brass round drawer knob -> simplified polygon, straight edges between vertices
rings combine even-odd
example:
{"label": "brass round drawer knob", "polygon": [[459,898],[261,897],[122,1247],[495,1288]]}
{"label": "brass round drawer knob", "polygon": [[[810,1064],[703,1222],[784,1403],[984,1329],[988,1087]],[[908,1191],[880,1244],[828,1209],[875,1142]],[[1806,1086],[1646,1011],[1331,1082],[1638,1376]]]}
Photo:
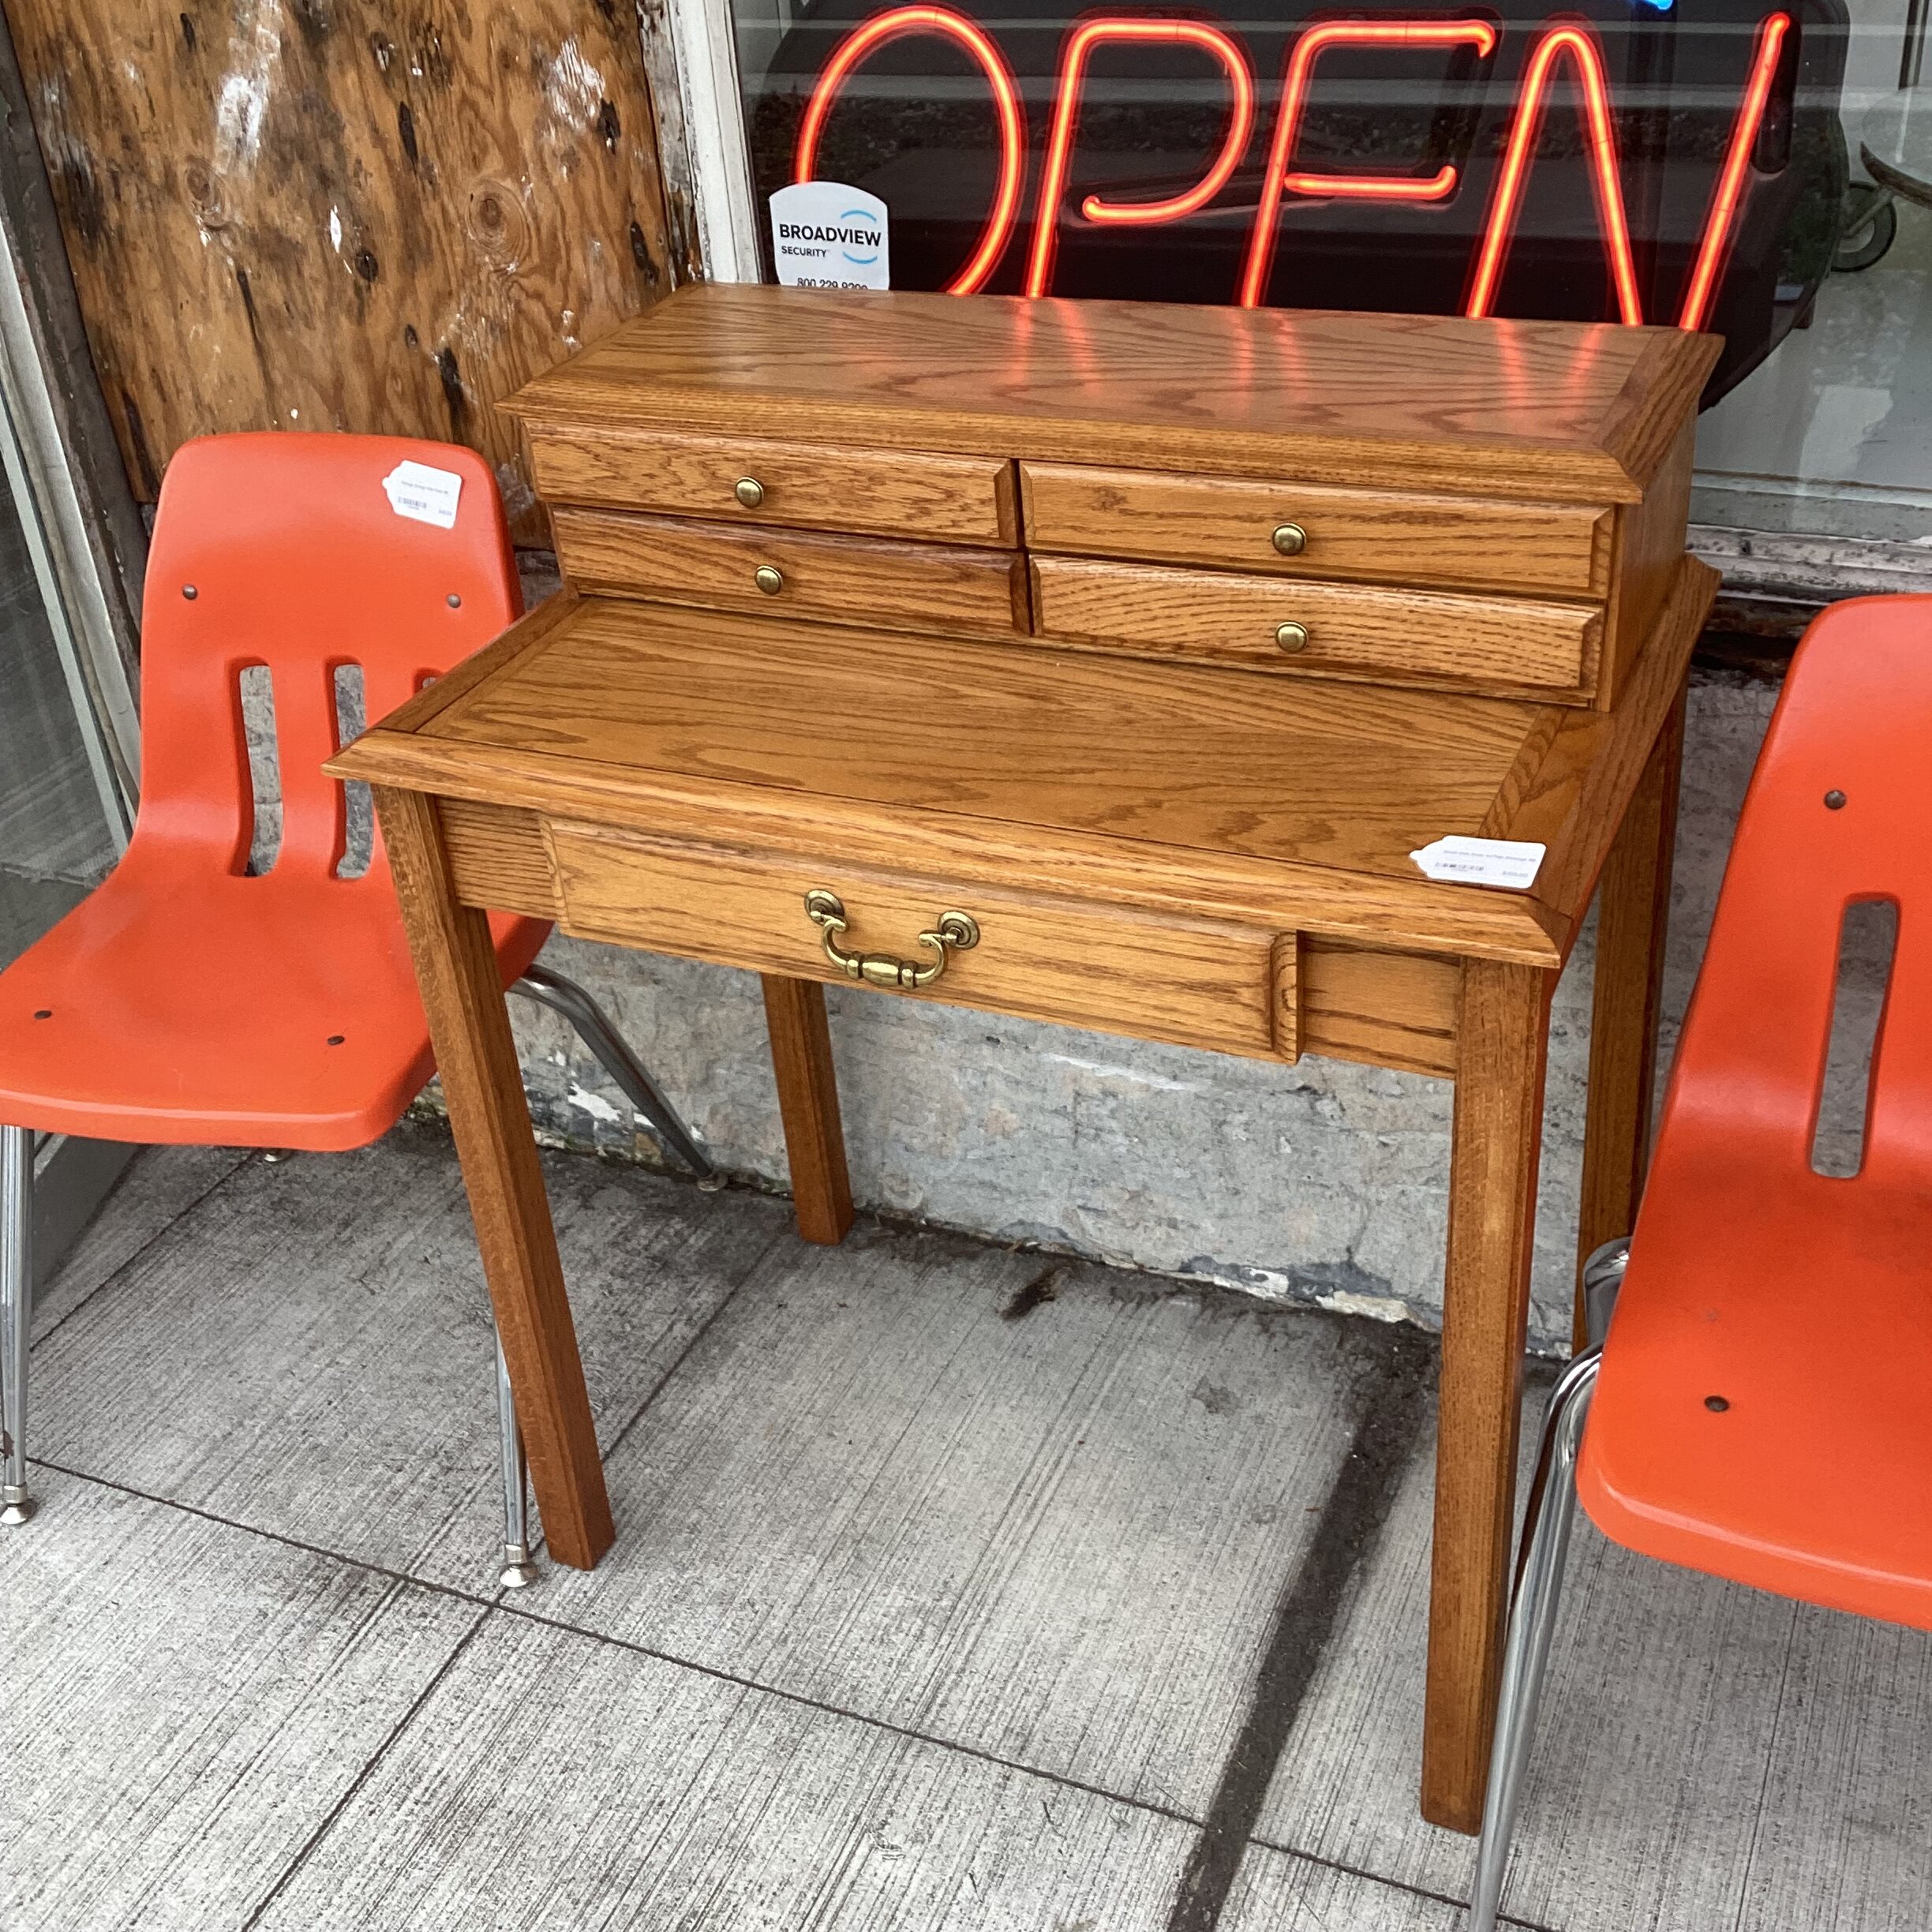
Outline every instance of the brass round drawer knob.
{"label": "brass round drawer knob", "polygon": [[1275,641],[1279,648],[1286,652],[1298,652],[1305,648],[1309,641],[1309,631],[1306,627],[1299,623],[1290,621],[1279,624],[1275,632]]}
{"label": "brass round drawer knob", "polygon": [[1272,546],[1279,554],[1287,556],[1298,556],[1303,552],[1307,545],[1307,534],[1304,528],[1297,523],[1286,522],[1274,529],[1271,538]]}
{"label": "brass round drawer knob", "polygon": [[777,596],[783,588],[784,581],[781,571],[768,564],[755,570],[754,580],[758,590],[767,596]]}
{"label": "brass round drawer knob", "polygon": [[764,500],[765,492],[763,485],[755,479],[747,477],[740,479],[736,483],[733,493],[739,504],[747,509],[759,507]]}

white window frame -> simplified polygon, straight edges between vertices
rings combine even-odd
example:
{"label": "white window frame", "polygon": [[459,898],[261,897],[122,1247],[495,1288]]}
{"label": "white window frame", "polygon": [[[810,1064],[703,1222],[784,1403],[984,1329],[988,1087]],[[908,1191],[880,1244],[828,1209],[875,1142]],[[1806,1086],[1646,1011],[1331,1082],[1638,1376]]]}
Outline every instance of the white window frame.
{"label": "white window frame", "polygon": [[731,283],[754,282],[762,279],[756,198],[739,80],[730,0],[665,0],[683,114],[684,143],[706,279]]}

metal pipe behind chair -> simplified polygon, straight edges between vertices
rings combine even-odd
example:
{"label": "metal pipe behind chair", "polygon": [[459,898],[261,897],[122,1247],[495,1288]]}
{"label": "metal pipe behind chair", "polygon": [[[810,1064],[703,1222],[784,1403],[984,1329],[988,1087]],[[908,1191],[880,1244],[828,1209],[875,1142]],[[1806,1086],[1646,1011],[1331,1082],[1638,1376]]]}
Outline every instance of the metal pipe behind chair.
{"label": "metal pipe behind chair", "polygon": [[537,1582],[540,1574],[531,1557],[528,1520],[528,1498],[526,1462],[507,1368],[499,1333],[495,1344],[505,1515],[503,1559],[497,1581],[504,1589],[520,1589]]}
{"label": "metal pipe behind chair", "polygon": [[[726,1182],[699,1150],[676,1111],[661,1094],[598,1003],[581,985],[540,964],[533,963],[509,990],[562,1014],[668,1149],[696,1177],[699,1186],[708,1192],[721,1189]],[[522,1589],[537,1582],[541,1574],[533,1560],[529,1528],[526,1462],[509,1375],[499,1333],[496,1350],[505,1528],[499,1585],[506,1589]]]}
{"label": "metal pipe behind chair", "polygon": [[562,1014],[672,1155],[710,1191],[725,1184],[693,1140],[677,1113],[665,1099],[596,1000],[582,986],[539,963],[533,963],[509,990]]}
{"label": "metal pipe behind chair", "polygon": [[33,1271],[33,1172],[35,1135],[28,1128],[0,1127],[0,1524],[18,1525],[32,1519],[36,1507],[26,1487],[25,1416],[29,1331]]}
{"label": "metal pipe behind chair", "polygon": [[1591,1254],[1582,1271],[1588,1349],[1571,1361],[1558,1380],[1546,1413],[1537,1466],[1526,1513],[1522,1555],[1506,1636],[1488,1788],[1466,1932],[1494,1932],[1559,1604],[1575,1506],[1577,1464],[1589,1402],[1600,1368],[1601,1348],[1627,1263],[1627,1237],[1604,1244]]}

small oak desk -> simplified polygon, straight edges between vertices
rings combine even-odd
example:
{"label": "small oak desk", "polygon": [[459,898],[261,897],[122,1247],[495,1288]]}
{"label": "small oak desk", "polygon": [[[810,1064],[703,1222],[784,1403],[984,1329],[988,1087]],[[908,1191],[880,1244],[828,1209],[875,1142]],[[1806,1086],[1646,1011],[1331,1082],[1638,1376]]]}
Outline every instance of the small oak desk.
{"label": "small oak desk", "polygon": [[[1550,990],[1602,878],[1581,1247],[1627,1230],[1642,1174],[1685,670],[1717,580],[1682,550],[1690,412],[1716,345],[1668,331],[711,288],[685,293],[519,398],[569,588],[342,753],[330,769],[376,787],[552,1556],[588,1567],[614,1535],[570,1316],[484,910],[549,917],[573,934],[755,969],[763,983],[800,1228],[835,1242],[852,1215],[820,982],[850,977],[918,997],[1285,1061],[1306,1050],[1455,1079],[1423,1810],[1465,1831],[1479,1822],[1507,1578]],[[1530,893],[1431,882],[1409,854],[1447,833],[1541,841],[1549,850]]]}

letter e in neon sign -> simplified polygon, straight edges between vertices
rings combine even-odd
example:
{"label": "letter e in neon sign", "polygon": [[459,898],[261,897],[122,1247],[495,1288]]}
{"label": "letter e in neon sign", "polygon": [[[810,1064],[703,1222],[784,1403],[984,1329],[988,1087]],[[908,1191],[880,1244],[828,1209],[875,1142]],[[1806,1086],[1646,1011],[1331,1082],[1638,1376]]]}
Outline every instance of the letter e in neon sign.
{"label": "letter e in neon sign", "polygon": [[1282,97],[1238,296],[1241,306],[1259,306],[1264,298],[1276,245],[1280,201],[1285,189],[1307,196],[1428,201],[1444,199],[1455,191],[1458,170],[1447,164],[1428,178],[1368,174],[1329,174],[1289,172],[1288,166],[1301,129],[1312,72],[1322,51],[1342,45],[1410,50],[1473,46],[1482,58],[1493,52],[1499,38],[1494,28],[1482,21],[1350,21],[1322,23],[1307,29],[1293,45],[1285,72]]}

